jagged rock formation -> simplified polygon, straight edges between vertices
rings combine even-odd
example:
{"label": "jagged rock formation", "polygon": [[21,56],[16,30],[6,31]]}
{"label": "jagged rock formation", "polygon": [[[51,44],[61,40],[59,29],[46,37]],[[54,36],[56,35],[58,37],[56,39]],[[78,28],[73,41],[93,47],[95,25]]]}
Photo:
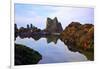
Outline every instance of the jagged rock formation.
{"label": "jagged rock formation", "polygon": [[68,25],[65,29],[60,35],[60,39],[68,46],[69,50],[76,52],[78,51],[79,52],[83,53],[88,59],[89,60],[93,60],[94,58],[94,25],[90,24],[85,24],[83,25],[78,22],[72,22],[72,23]]}
{"label": "jagged rock formation", "polygon": [[60,22],[59,23],[56,16],[53,20],[51,18],[47,18],[46,27],[45,31],[46,29],[48,32],[55,33],[59,33],[63,31],[63,29]]}

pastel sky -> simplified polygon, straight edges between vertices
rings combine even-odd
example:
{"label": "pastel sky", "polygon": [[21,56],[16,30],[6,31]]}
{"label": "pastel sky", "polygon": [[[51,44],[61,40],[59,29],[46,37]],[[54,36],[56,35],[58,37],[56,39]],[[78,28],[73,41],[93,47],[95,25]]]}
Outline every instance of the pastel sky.
{"label": "pastel sky", "polygon": [[55,16],[56,18],[57,16],[59,23],[60,21],[63,27],[63,29],[69,24],[74,21],[75,22],[80,22],[81,24],[88,23],[92,23],[93,25],[94,21],[94,10],[93,8],[89,8],[73,7],[64,7],[56,6],[42,5],[26,4],[20,4],[16,3],[15,6],[15,23],[17,24],[18,28],[21,27],[26,27],[27,24],[31,24],[31,23],[35,26],[41,29],[45,29],[46,25],[46,21],[47,17],[50,17],[52,20]]}

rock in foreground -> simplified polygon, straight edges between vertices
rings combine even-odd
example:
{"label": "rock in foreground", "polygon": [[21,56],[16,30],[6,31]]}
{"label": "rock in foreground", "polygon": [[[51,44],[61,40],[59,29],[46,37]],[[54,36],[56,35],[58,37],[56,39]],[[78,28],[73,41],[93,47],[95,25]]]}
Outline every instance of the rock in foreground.
{"label": "rock in foreground", "polygon": [[30,48],[23,45],[17,44],[15,44],[15,65],[24,65],[33,64],[37,64],[42,58],[42,56],[36,51]]}

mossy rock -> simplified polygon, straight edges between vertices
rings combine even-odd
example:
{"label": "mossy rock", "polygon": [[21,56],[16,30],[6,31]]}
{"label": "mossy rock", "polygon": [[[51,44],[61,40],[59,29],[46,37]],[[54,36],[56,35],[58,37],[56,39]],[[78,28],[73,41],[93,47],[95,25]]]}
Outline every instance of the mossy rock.
{"label": "mossy rock", "polygon": [[40,54],[36,51],[30,48],[20,44],[15,44],[15,65],[24,65],[33,64],[37,64],[42,58],[41,54]]}
{"label": "mossy rock", "polygon": [[78,51],[79,52],[83,53],[88,59],[89,60],[94,60],[94,25],[90,24],[85,24],[83,25],[77,22],[72,22],[72,23],[68,25],[65,29],[60,35],[60,39],[68,46],[69,50],[73,51],[74,52]]}

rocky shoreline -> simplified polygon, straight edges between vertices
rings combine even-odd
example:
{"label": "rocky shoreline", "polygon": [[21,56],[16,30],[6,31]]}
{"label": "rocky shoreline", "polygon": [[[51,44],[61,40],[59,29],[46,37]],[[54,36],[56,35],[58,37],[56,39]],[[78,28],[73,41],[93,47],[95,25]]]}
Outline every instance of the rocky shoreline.
{"label": "rocky shoreline", "polygon": [[[83,25],[78,22],[74,22],[70,23],[60,35],[60,39],[66,44],[71,51],[77,52],[77,51],[84,54],[85,55],[86,55],[89,60],[94,60],[94,25],[90,24],[85,24]],[[89,54],[86,53],[87,51],[88,53]]]}
{"label": "rocky shoreline", "polygon": [[[25,37],[31,38],[31,37],[35,39],[35,40],[39,40],[42,37],[48,37],[48,39],[51,37],[53,37],[57,36],[57,39],[55,39],[55,45],[57,42],[58,37],[59,39],[60,37],[61,41],[63,41],[65,45],[67,45],[69,50],[75,52],[79,52],[83,54],[87,57],[88,60],[94,60],[94,25],[92,24],[86,23],[88,24],[82,24],[78,22],[72,22],[63,30],[61,23],[58,21],[57,17],[53,18],[55,19],[47,18],[46,27],[44,30],[42,30],[32,25],[33,24],[27,25],[27,28],[21,27],[19,29],[17,28],[17,24],[15,24],[15,41],[17,36],[18,36],[22,38],[27,38]],[[15,44],[15,65],[20,65],[33,64],[37,64],[42,58],[41,54],[40,54],[36,51],[29,48],[25,46],[17,44]],[[50,42],[53,40],[50,41],[50,40],[47,40],[48,44]]]}

